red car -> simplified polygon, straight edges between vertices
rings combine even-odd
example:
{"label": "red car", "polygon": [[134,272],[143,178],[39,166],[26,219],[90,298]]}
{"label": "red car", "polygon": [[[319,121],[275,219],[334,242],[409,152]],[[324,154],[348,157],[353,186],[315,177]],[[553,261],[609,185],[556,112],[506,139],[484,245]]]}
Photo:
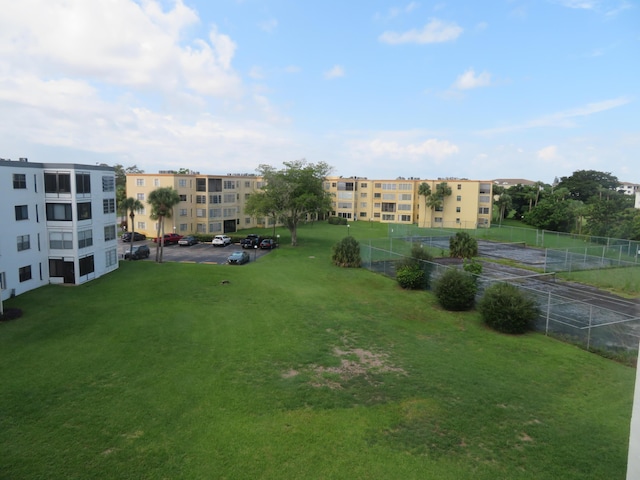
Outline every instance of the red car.
{"label": "red car", "polygon": [[[165,234],[164,237],[164,245],[175,244],[179,243],[177,242],[184,236],[173,233],[169,233],[171,234]],[[153,242],[158,243],[159,239],[159,237],[153,238]]]}

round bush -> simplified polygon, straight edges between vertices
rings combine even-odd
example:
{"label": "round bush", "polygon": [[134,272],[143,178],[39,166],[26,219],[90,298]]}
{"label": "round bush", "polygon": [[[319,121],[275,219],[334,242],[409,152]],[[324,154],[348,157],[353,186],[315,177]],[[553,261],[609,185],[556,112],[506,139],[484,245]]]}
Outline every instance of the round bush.
{"label": "round bush", "polygon": [[472,309],[475,303],[475,297],[477,290],[477,286],[473,275],[457,269],[449,269],[436,281],[434,291],[440,305],[445,309],[451,311],[463,311]]}
{"label": "round bush", "polygon": [[332,262],[336,265],[343,267],[358,268],[361,266],[360,246],[358,242],[351,236],[349,236],[344,238],[333,247]]}
{"label": "round bush", "polygon": [[398,268],[396,274],[396,279],[401,287],[404,289],[421,289],[425,288],[426,281],[425,280],[425,271],[418,265],[405,265]]}
{"label": "round bush", "polygon": [[512,334],[521,334],[532,329],[536,318],[539,314],[538,308],[534,300],[525,294],[515,286],[505,283],[496,283],[485,290],[485,292],[478,304],[478,309],[484,322],[492,328],[500,332]]}

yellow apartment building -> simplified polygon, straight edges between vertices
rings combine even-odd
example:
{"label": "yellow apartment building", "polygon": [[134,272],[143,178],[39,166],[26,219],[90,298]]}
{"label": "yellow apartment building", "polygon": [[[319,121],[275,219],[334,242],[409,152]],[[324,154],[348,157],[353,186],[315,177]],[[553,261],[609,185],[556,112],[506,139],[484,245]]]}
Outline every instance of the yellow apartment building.
{"label": "yellow apartment building", "polygon": [[[415,178],[387,180],[371,180],[361,177],[327,177],[323,186],[332,197],[332,214],[353,221],[371,221],[387,223],[415,224],[420,227],[465,228],[490,227],[492,200],[492,182],[461,179],[424,180]],[[230,233],[249,228],[267,228],[273,225],[273,219],[250,217],[244,213],[244,206],[250,194],[263,186],[262,177],[250,174],[216,175],[202,175],[198,173],[183,174],[162,172],[155,174],[128,174],[126,184],[127,197],[138,198],[145,207],[135,215],[136,230],[151,237],[156,236],[157,224],[150,216],[151,208],[147,201],[150,192],[160,187],[172,187],[179,193],[180,200],[171,217],[165,219],[165,232],[182,234],[211,234]],[[452,194],[444,199],[442,208],[435,209],[427,208],[424,196],[418,195],[419,187],[425,181],[434,192],[438,183],[446,182],[451,189]]]}
{"label": "yellow apartment building", "polygon": [[145,207],[135,214],[136,231],[155,238],[157,231],[157,221],[150,218],[151,206],[147,201],[150,193],[159,187],[171,187],[177,191],[180,197],[180,203],[174,207],[171,218],[165,218],[165,233],[194,234],[217,234],[234,232],[240,229],[268,226],[273,224],[271,220],[253,218],[244,214],[244,206],[249,194],[262,187],[261,177],[249,174],[225,175],[203,175],[195,173],[183,174],[161,172],[157,174],[128,174],[126,182],[127,197],[137,198]]}
{"label": "yellow apartment building", "polygon": [[[426,180],[414,178],[389,180],[371,180],[360,177],[327,177],[324,184],[325,190],[332,194],[332,215],[355,221],[361,220],[388,223],[401,223],[414,224],[426,228],[465,228],[490,227],[492,204],[492,182],[462,179],[450,179]],[[434,192],[437,185],[444,182],[451,188],[451,195],[446,197],[441,208],[433,209],[426,207],[426,198],[418,194],[420,183],[427,183]]]}

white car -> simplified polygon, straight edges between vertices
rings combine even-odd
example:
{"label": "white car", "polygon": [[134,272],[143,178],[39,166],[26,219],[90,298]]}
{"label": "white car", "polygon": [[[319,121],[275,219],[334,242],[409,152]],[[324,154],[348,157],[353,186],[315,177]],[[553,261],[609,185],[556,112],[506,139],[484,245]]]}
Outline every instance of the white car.
{"label": "white car", "polygon": [[224,247],[231,244],[231,239],[229,236],[225,235],[217,235],[213,238],[212,242],[212,246],[220,246]]}

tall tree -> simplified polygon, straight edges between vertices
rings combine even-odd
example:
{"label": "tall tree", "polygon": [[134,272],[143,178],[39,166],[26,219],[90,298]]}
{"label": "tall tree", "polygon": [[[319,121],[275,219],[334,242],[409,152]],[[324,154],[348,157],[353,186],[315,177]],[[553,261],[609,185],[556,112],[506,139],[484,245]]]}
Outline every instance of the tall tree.
{"label": "tall tree", "polygon": [[[127,212],[131,222],[131,227],[129,231],[131,232],[130,248],[132,251],[134,242],[135,232],[135,224],[134,220],[136,211],[140,210],[145,207],[137,198],[129,197],[119,204],[119,207],[122,214],[127,215]],[[133,255],[129,255],[129,260],[133,260]]]}
{"label": "tall tree", "polygon": [[499,224],[501,225],[502,221],[508,214],[512,206],[512,199],[511,195],[507,193],[503,193],[503,194],[499,196],[496,202],[496,206],[498,207],[499,215]]}
{"label": "tall tree", "polygon": [[170,187],[162,187],[154,190],[148,195],[148,203],[152,206],[151,217],[158,220],[157,233],[156,258],[156,262],[162,263],[163,258],[164,236],[164,222],[165,218],[171,218],[173,211],[173,207],[181,201],[177,191]]}
{"label": "tall tree", "polygon": [[444,205],[446,198],[452,195],[452,190],[450,186],[449,186],[447,182],[442,182],[437,184],[435,190],[434,194],[438,197],[441,203],[442,210],[444,213]]}
{"label": "tall tree", "polygon": [[587,203],[592,197],[599,196],[602,190],[617,190],[620,184],[616,176],[611,175],[611,173],[606,173],[593,170],[579,170],[574,172],[571,176],[566,177],[562,177],[558,186],[567,188],[570,193],[571,198]]}
{"label": "tall tree", "polygon": [[424,222],[425,226],[426,224],[427,199],[430,197],[431,193],[431,188],[429,184],[425,182],[423,182],[419,185],[418,190],[418,195],[422,197],[423,197],[423,199],[424,209],[423,209],[425,217],[425,224]]}
{"label": "tall tree", "polygon": [[297,246],[297,227],[300,221],[305,220],[310,217],[316,218],[318,214],[330,211],[331,207],[331,196],[323,187],[324,179],[331,171],[331,167],[322,161],[316,164],[308,163],[305,159],[289,162],[283,162],[285,168],[278,170],[268,165],[260,165],[258,171],[265,181],[264,185],[261,190],[251,194],[245,206],[245,211],[251,216],[272,216],[276,222],[284,223],[291,235],[291,246]]}

